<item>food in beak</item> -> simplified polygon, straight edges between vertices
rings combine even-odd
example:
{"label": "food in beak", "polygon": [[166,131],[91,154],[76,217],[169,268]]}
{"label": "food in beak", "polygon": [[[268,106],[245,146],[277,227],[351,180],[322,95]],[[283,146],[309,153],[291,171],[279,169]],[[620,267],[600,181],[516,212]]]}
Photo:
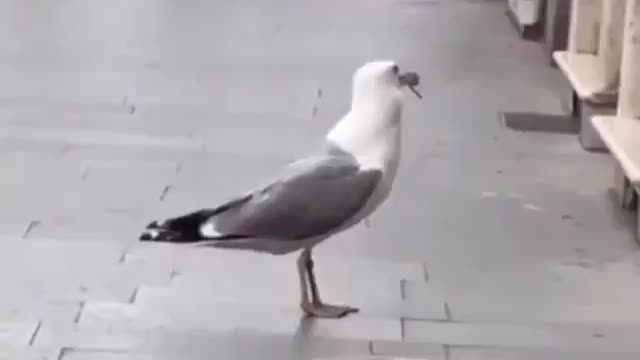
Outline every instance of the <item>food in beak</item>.
{"label": "food in beak", "polygon": [[419,85],[420,79],[418,74],[414,72],[407,72],[400,75],[399,76],[399,81],[401,86],[402,86],[406,85],[417,97],[421,99],[422,95],[415,89],[415,86]]}

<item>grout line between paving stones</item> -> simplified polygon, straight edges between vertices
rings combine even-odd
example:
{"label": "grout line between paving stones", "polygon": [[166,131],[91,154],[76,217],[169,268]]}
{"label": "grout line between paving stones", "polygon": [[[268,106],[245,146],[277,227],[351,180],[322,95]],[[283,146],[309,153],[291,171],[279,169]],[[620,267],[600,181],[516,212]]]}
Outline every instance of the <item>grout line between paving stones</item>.
{"label": "grout line between paving stones", "polygon": [[445,360],[450,360],[451,358],[451,346],[448,344],[443,344],[444,352],[444,356]]}
{"label": "grout line between paving stones", "polygon": [[401,279],[400,282],[400,296],[402,301],[405,301],[406,299],[406,284],[407,280],[403,279]]}
{"label": "grout line between paving stones", "polygon": [[90,173],[91,169],[90,167],[86,167],[83,171],[80,178],[83,181],[87,180],[88,177]]}
{"label": "grout line between paving stones", "polygon": [[408,321],[420,322],[437,323],[458,323],[458,322],[452,319],[453,320],[434,318],[428,318],[410,317],[406,317],[406,316],[402,318],[405,322]]}
{"label": "grout line between paving stones", "polygon": [[40,224],[40,221],[38,220],[32,220],[27,227],[21,238],[24,239],[26,239],[29,235],[32,230]]}
{"label": "grout line between paving stones", "polygon": [[453,318],[451,310],[449,305],[448,302],[445,301],[444,306],[444,310],[447,321],[453,321]]}
{"label": "grout line between paving stones", "polygon": [[95,348],[87,347],[89,348],[79,347],[62,347],[59,353],[57,360],[63,360],[66,355],[72,352],[78,351],[79,352],[97,353],[106,354],[125,354],[129,351],[118,349],[107,349]]}
{"label": "grout line between paving stones", "polygon": [[63,358],[70,349],[71,348],[66,347],[62,347],[59,352],[56,360],[63,360]]}
{"label": "grout line between paving stones", "polygon": [[407,320],[403,317],[401,317],[400,320],[400,337],[401,341],[405,341],[406,334],[405,333],[405,320]]}
{"label": "grout line between paving stones", "polygon": [[319,102],[323,95],[323,91],[321,87],[318,87],[316,94],[312,102],[311,116],[311,120],[313,120],[316,118],[319,111]]}
{"label": "grout line between paving stones", "polygon": [[426,263],[422,263],[422,267],[424,280],[425,282],[429,282],[430,280],[430,278]]}
{"label": "grout line between paving stones", "polygon": [[180,271],[175,269],[174,269],[170,272],[169,276],[169,280],[171,281],[175,279],[177,277],[181,275]]}
{"label": "grout line between paving stones", "polygon": [[133,292],[128,301],[130,304],[134,304],[137,299],[139,292],[139,287],[136,287]]}
{"label": "grout line between paving stones", "polygon": [[171,188],[174,186],[170,184],[165,186],[161,194],[159,200],[163,202]]}
{"label": "grout line between paving stones", "polygon": [[83,301],[81,301],[80,304],[78,311],[75,317],[74,318],[74,324],[78,324],[79,322],[85,307],[86,303]]}
{"label": "grout line between paving stones", "polygon": [[36,327],[29,340],[28,345],[29,346],[33,346],[33,345],[38,334],[40,330],[42,325],[42,321],[39,321],[36,326]]}

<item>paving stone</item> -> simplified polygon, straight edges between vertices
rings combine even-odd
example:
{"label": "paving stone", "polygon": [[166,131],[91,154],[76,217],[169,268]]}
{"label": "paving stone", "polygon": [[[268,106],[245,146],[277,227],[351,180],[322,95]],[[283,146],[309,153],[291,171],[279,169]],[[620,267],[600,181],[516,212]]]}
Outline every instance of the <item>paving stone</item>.
{"label": "paving stone", "polygon": [[10,169],[13,171],[3,173],[0,177],[0,184],[4,187],[8,187],[16,185],[42,186],[51,185],[56,181],[65,182],[70,182],[79,180],[83,170],[82,164],[74,163],[65,159],[62,151],[59,151],[54,154],[39,154],[32,152],[28,153],[8,151],[0,157],[0,165],[4,168]]}
{"label": "paving stone", "polygon": [[0,318],[0,349],[5,348],[16,348],[29,345],[35,333],[40,326],[37,321],[5,321]]}
{"label": "paving stone", "polygon": [[431,360],[443,360],[447,359],[446,354],[445,347],[441,344],[417,342],[409,342],[377,341],[373,341],[371,350],[373,355],[385,357],[384,356],[396,358],[400,357],[407,358],[423,358]]}
{"label": "paving stone", "polygon": [[79,301],[48,301],[44,299],[37,300],[33,298],[26,297],[18,297],[13,294],[9,294],[9,296],[3,297],[0,301],[0,319],[20,321],[29,320],[40,322],[46,322],[47,324],[64,325],[70,325],[75,321],[81,309],[81,305]]}
{"label": "paving stone", "polygon": [[635,351],[625,351],[613,349],[608,350],[600,349],[536,349],[532,348],[484,347],[458,347],[454,346],[450,348],[450,360],[536,360],[540,359],[553,360],[590,360],[613,359],[628,360],[637,359],[640,354],[640,348]]}
{"label": "paving stone", "polygon": [[123,356],[151,356],[155,359],[209,359],[214,356],[218,358],[252,359],[259,355],[265,358],[298,359],[302,356],[321,356],[362,355],[370,353],[368,340],[337,339],[317,337],[303,326],[294,334],[273,334],[244,330],[239,330],[232,333],[225,333],[199,330],[161,329],[147,329],[143,331],[128,329],[90,328],[85,327],[59,328],[53,329],[42,326],[34,345],[39,348],[60,345],[66,347],[65,356],[79,356],[83,353],[87,356],[115,356]]}
{"label": "paving stone", "polygon": [[0,223],[0,238],[8,239],[8,241],[21,239],[27,229],[29,225],[29,221],[18,221],[4,222],[5,220]]}
{"label": "paving stone", "polygon": [[117,301],[126,302],[134,295],[137,285],[125,283],[118,283],[114,280],[106,281],[95,280],[84,278],[74,278],[72,272],[68,272],[68,276],[71,280],[58,277],[63,274],[57,273],[51,278],[40,276],[27,278],[23,277],[3,282],[8,286],[15,288],[14,292],[15,296],[24,298],[31,297],[38,297],[50,301],[65,301],[69,302],[78,301]]}
{"label": "paving stone", "polygon": [[215,358],[242,359],[268,358],[281,359],[288,359],[292,360],[317,356],[363,355],[369,353],[369,341],[321,338],[311,336],[302,329],[293,336],[288,336],[242,331],[231,334],[217,335],[209,333],[191,334],[187,337],[179,336],[168,339],[166,335],[158,336],[154,341],[161,345],[149,351],[160,357],[170,355],[169,359],[176,355],[192,359],[207,359],[214,355],[219,355]]}
{"label": "paving stone", "polygon": [[430,358],[418,358],[412,357],[414,358],[395,356],[347,356],[343,357],[321,358],[314,358],[314,360],[331,360],[329,359],[338,360],[422,360],[430,360]]}
{"label": "paving stone", "polygon": [[620,327],[560,325],[547,325],[487,322],[471,323],[418,321],[404,320],[404,340],[411,341],[440,343],[452,345],[499,346],[551,348],[588,349],[616,349],[620,350],[633,349],[637,346],[631,334],[638,330],[633,327]]}
{"label": "paving stone", "polygon": [[[467,322],[492,321],[531,323],[564,323],[600,325],[621,325],[636,326],[640,325],[640,317],[635,310],[636,306],[640,301],[640,291],[627,284],[640,282],[635,257],[629,256],[617,261],[600,264],[570,257],[558,264],[548,264],[541,268],[521,268],[509,273],[494,274],[477,278],[475,282],[462,289],[456,289],[446,292],[447,301],[454,320]],[[406,292],[407,298],[428,299],[431,295],[429,286],[419,282],[408,282]]]}
{"label": "paving stone", "polygon": [[107,350],[92,350],[70,349],[64,352],[60,359],[61,360],[149,360],[158,359],[154,355],[146,354],[139,354],[127,352],[114,352]]}
{"label": "paving stone", "polygon": [[[141,230],[146,224],[143,220],[144,211],[123,206],[124,199],[117,203],[105,204],[94,213],[88,213],[86,206],[67,211],[65,216],[61,217],[45,213],[38,221],[37,225],[29,231],[27,238],[33,241],[59,241],[68,242],[71,247],[82,242],[86,244],[111,242],[113,246],[121,251],[131,244],[137,242]],[[123,255],[119,252],[118,257]]]}
{"label": "paving stone", "polygon": [[0,189],[0,193],[9,203],[9,208],[3,211],[13,216],[18,212],[40,220],[44,215],[61,217],[65,215],[71,218],[84,217],[88,215],[108,217],[113,214],[136,211],[143,213],[147,206],[158,202],[161,194],[166,185],[173,181],[170,177],[165,178],[153,177],[155,174],[150,169],[148,178],[128,176],[131,172],[121,171],[121,176],[117,179],[109,178],[105,176],[90,178],[83,182],[81,172],[77,172],[72,180],[64,179],[53,180],[47,173],[36,174],[37,178],[33,180],[24,180],[31,178],[25,175],[22,180],[18,179],[11,184],[5,184]]}
{"label": "paving stone", "polygon": [[49,66],[28,66],[29,71],[19,71],[20,66],[3,66],[1,70],[3,75],[13,86],[0,88],[1,100],[0,104],[4,108],[20,109],[25,107],[30,108],[53,108],[59,111],[85,110],[112,112],[123,111],[121,87],[134,80],[127,72],[108,71],[96,69],[89,71],[85,69],[62,69],[49,62]]}
{"label": "paving stone", "polygon": [[69,243],[55,239],[51,240],[45,239],[30,240],[26,239],[21,241],[5,242],[1,243],[2,249],[0,253],[0,259],[5,262],[14,261],[15,264],[20,264],[29,263],[35,266],[54,266],[58,264],[63,264],[68,267],[77,265],[79,266],[116,264],[120,261],[126,248],[120,245],[102,241]]}
{"label": "paving stone", "polygon": [[37,348],[29,346],[21,346],[23,347],[12,348],[8,348],[0,347],[0,360],[59,360],[60,353],[61,349],[57,348]]}
{"label": "paving stone", "polygon": [[22,247],[21,251],[3,252],[2,258],[6,257],[5,264],[13,264],[14,271],[0,274],[0,278],[5,286],[13,286],[12,296],[35,297],[47,301],[62,300],[74,302],[90,300],[117,301],[128,302],[141,284],[147,284],[159,286],[168,285],[171,275],[171,269],[164,270],[137,263],[119,263],[122,254],[117,247],[101,247],[99,243],[94,243],[94,247],[87,243],[77,245],[61,242],[54,246],[47,242],[32,241],[33,247],[32,252]]}
{"label": "paving stone", "polygon": [[[267,274],[284,278],[297,275],[295,262],[297,254],[292,254],[284,256],[273,256],[251,252],[229,251],[197,247],[148,244],[140,243],[131,247],[126,257],[126,261],[148,261],[165,266],[165,264],[174,264],[179,272],[195,276],[199,274],[206,275],[225,272],[231,273],[240,272],[245,274],[250,273],[247,269],[259,269]],[[399,282],[405,280],[423,280],[425,275],[422,264],[406,262],[388,261],[353,255],[341,256],[333,254],[327,255],[323,254],[314,256],[318,278],[334,278],[345,277],[345,273],[351,277],[364,281],[392,281]]]}
{"label": "paving stone", "polygon": [[[174,183],[178,173],[182,171],[181,164],[171,160],[165,161],[148,161],[144,163],[128,160],[130,161],[107,160],[101,161],[87,161],[87,169],[85,181],[90,187],[100,186],[113,188],[117,187],[122,193],[122,189],[131,196],[139,196],[138,191],[144,185],[150,188],[157,184],[166,185]],[[160,194],[155,189],[154,197],[157,200]]]}
{"label": "paving stone", "polygon": [[[274,69],[270,72],[260,72],[254,67],[244,72],[233,69],[226,73],[222,72],[201,72],[197,74],[199,86],[194,86],[195,82],[185,82],[185,77],[162,77],[157,74],[143,74],[139,81],[138,85],[147,89],[146,93],[142,93],[132,99],[142,112],[150,108],[170,109],[174,107],[207,108],[218,114],[233,113],[247,113],[259,116],[263,114],[284,115],[296,114],[303,120],[310,118],[312,104],[317,91],[316,82],[311,79],[304,79],[282,73],[284,69]],[[211,117],[211,122],[233,119],[233,115]],[[279,82],[282,87],[276,92],[272,91],[273,80]],[[219,85],[213,88],[205,80],[215,82]],[[212,106],[212,97],[217,100]],[[187,91],[182,85],[189,88]]]}
{"label": "paving stone", "polygon": [[[158,261],[160,268],[171,268],[177,271],[171,286],[176,289],[161,289],[141,288],[136,301],[143,301],[147,298],[168,303],[234,301],[239,303],[254,302],[258,298],[260,304],[264,304],[297,308],[299,300],[299,284],[294,257],[276,258],[259,254],[229,252],[201,249],[202,253],[177,247],[158,246],[142,251],[134,249],[126,256],[126,262],[147,261]],[[426,300],[414,301],[402,301],[402,278],[419,278],[423,276],[421,266],[414,264],[391,263],[353,258],[336,258],[328,257],[317,260],[316,270],[322,295],[327,301],[348,303],[361,308],[362,314],[372,318],[395,319],[402,317],[433,319],[446,319],[444,298],[433,296]],[[152,256],[142,256],[145,252]],[[159,261],[160,256],[166,260]]]}
{"label": "paving stone", "polygon": [[[172,286],[163,288],[146,286],[140,287],[135,302],[143,304],[156,302],[171,304],[191,304],[208,307],[220,303],[232,302],[249,305],[282,307],[293,310],[298,308],[299,300],[299,285],[295,278],[278,279],[264,274],[259,280],[250,277],[232,276],[224,277],[212,276],[207,283],[202,279],[195,281],[179,275],[174,278]],[[374,319],[397,319],[402,318],[444,320],[447,318],[444,299],[434,297],[421,301],[408,301],[401,298],[399,282],[370,281],[359,281],[355,279],[333,278],[325,280],[319,284],[322,298],[329,302],[349,304],[360,308],[360,315]],[[353,282],[358,283],[358,289],[354,288]]]}
{"label": "paving stone", "polygon": [[121,131],[116,131],[69,128],[62,130],[56,129],[28,128],[15,126],[10,128],[3,129],[3,136],[23,140],[39,141],[49,143],[62,143],[66,144],[114,146],[126,146],[134,148],[141,148],[152,147],[167,148],[177,150],[196,150],[202,148],[203,143],[194,139],[190,139],[185,136],[163,136]]}
{"label": "paving stone", "polygon": [[118,331],[114,331],[107,328],[95,329],[80,329],[74,326],[64,327],[50,325],[43,323],[33,341],[33,346],[40,348],[71,348],[102,349],[114,351],[127,351],[144,348],[149,342],[149,334],[133,331],[129,329],[122,329]]}
{"label": "paving stone", "polygon": [[70,359],[113,360],[190,359],[188,360],[219,358],[239,360],[260,358],[265,359],[298,360],[296,359],[320,356],[361,356],[368,351],[365,343],[347,342],[342,342],[323,339],[313,339],[300,344],[295,344],[292,339],[281,338],[255,337],[246,336],[216,337],[210,338],[206,341],[185,341],[189,346],[179,345],[181,346],[170,345],[148,350],[125,352],[117,352],[106,350],[94,350],[72,349],[66,350],[62,359],[66,360]]}
{"label": "paving stone", "polygon": [[[56,107],[46,108],[35,107],[27,108],[0,108],[0,123],[8,127],[19,127],[39,129],[54,129],[58,128],[81,129],[99,131],[143,133],[147,135],[166,136],[188,136],[197,128],[202,128],[212,124],[212,119],[222,119],[229,118],[229,114],[222,114],[216,115],[211,112],[195,111],[185,111],[181,114],[156,112],[151,114],[147,114],[134,104],[135,100],[127,97],[123,110],[131,106],[136,106],[135,112],[131,113],[127,111],[111,112],[100,111],[100,109],[78,108],[61,109]],[[181,121],[175,121],[179,117]]]}
{"label": "paving stone", "polygon": [[65,144],[56,144],[36,142],[22,139],[6,138],[0,142],[0,150],[3,155],[9,157],[0,161],[17,164],[14,159],[19,156],[29,161],[35,158],[45,158],[55,162],[64,154],[66,149]]}
{"label": "paving stone", "polygon": [[215,310],[202,311],[207,307],[193,304],[178,305],[146,302],[142,304],[89,303],[85,305],[79,322],[80,326],[144,329],[164,329],[203,330],[217,332],[232,332],[240,330],[256,331],[271,334],[294,335],[301,326],[308,327],[307,332],[312,336],[341,339],[366,340],[371,339],[400,340],[400,319],[379,319],[355,316],[340,321],[321,319],[311,322],[305,320],[300,312],[293,309],[259,306],[231,302],[212,304]]}

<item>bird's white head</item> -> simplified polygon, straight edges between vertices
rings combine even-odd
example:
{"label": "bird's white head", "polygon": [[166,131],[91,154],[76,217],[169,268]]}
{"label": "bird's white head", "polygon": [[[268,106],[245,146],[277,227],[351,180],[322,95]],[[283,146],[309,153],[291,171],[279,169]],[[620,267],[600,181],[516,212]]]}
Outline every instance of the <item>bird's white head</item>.
{"label": "bird's white head", "polygon": [[399,147],[402,109],[402,90],[405,85],[410,88],[419,96],[413,87],[419,85],[419,76],[414,72],[401,73],[398,65],[393,61],[374,61],[365,64],[356,70],[353,76],[351,109],[334,126],[327,135],[326,139],[331,148],[336,148],[358,157],[361,162],[378,167],[388,163],[391,159],[395,157]]}
{"label": "bird's white head", "polygon": [[418,73],[412,72],[401,73],[399,67],[395,61],[375,61],[366,63],[359,68],[354,73],[352,83],[352,105],[356,105],[363,101],[374,101],[379,102],[381,98],[388,99],[398,99],[402,94],[402,88],[405,86],[409,87],[417,96],[422,97],[414,88],[420,83]]}

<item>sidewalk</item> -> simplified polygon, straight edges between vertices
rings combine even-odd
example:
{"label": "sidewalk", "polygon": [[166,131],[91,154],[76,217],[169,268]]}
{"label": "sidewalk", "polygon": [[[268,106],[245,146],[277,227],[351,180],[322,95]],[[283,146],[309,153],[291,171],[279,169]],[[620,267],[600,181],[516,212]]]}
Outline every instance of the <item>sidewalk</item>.
{"label": "sidewalk", "polygon": [[[613,161],[606,155],[583,152],[574,135],[513,131],[499,122],[501,112],[563,113],[564,80],[558,70],[549,67],[539,45],[521,41],[506,17],[504,1],[295,1],[169,2],[147,0],[81,1],[63,0],[47,5],[29,1],[0,0],[0,168],[5,169],[0,177],[0,281],[6,292],[0,298],[0,359],[94,360],[301,359],[374,355],[449,360],[494,360],[637,359],[640,353],[636,335],[640,329],[640,250],[624,227],[625,217],[612,218],[608,189]],[[405,111],[403,161],[392,196],[367,226],[362,225],[319,246],[316,261],[320,285],[325,299],[361,307],[361,313],[339,320],[300,319],[294,256],[280,257],[138,243],[137,236],[148,221],[209,205],[255,185],[292,159],[318,147],[325,132],[347,108],[352,70],[367,60],[391,57],[403,68],[421,73],[423,101],[408,96]]]}

